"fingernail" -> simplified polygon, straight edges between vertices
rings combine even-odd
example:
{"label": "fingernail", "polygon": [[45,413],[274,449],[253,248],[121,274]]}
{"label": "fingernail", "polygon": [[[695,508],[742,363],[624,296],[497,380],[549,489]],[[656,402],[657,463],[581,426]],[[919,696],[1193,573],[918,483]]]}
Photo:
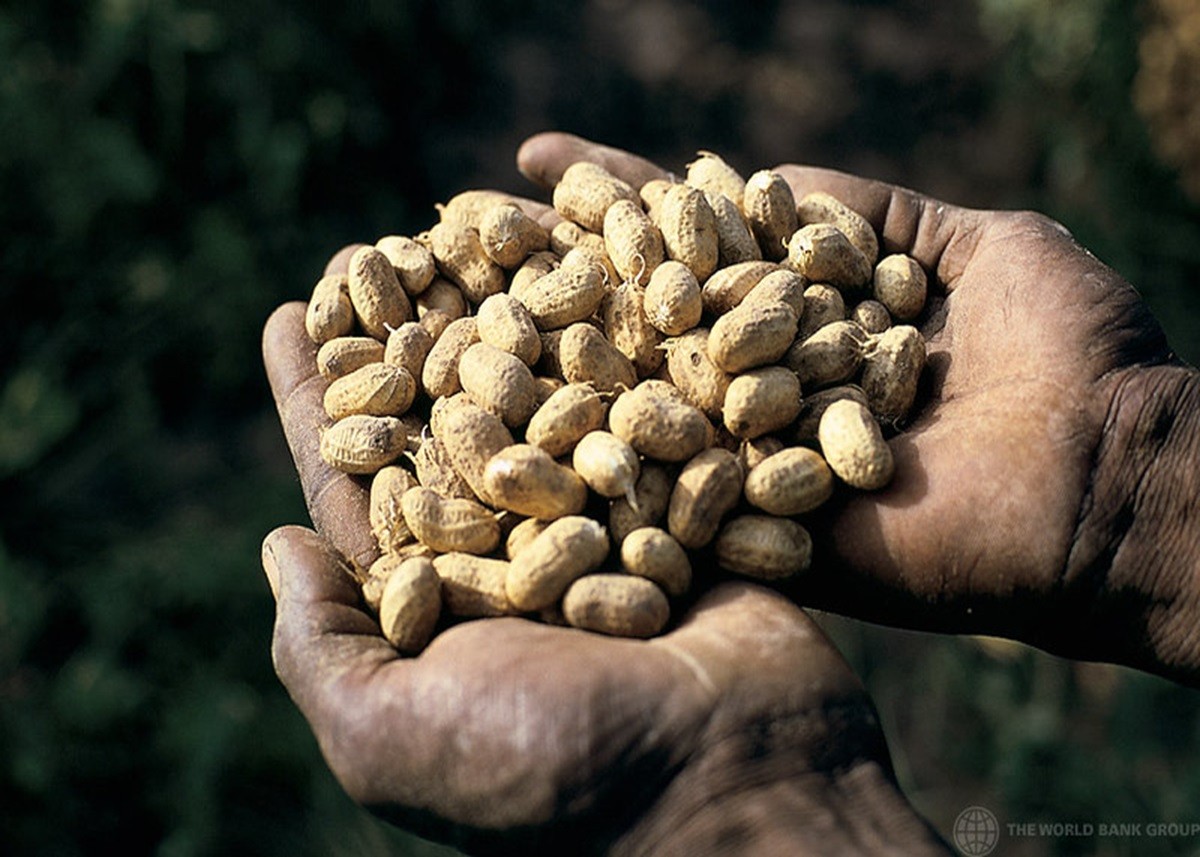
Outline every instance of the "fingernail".
{"label": "fingernail", "polygon": [[273,597],[278,601],[280,574],[272,536],[268,536],[264,541],[262,549],[262,565]]}

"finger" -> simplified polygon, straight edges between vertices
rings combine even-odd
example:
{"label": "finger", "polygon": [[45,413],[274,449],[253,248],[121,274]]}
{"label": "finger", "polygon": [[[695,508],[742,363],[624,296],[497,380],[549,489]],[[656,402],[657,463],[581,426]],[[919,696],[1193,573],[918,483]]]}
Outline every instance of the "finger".
{"label": "finger", "polygon": [[791,186],[797,202],[810,192],[825,191],[864,216],[882,237],[880,254],[903,253],[914,257],[946,291],[953,290],[977,246],[986,212],[954,206],[904,188],[827,169],[788,164],[775,168]]}
{"label": "finger", "polygon": [[668,177],[669,173],[650,161],[622,150],[589,141],[574,135],[557,132],[545,132],[531,137],[522,144],[517,155],[517,167],[525,177],[544,188],[551,188],[557,183],[568,166],[579,161],[589,161],[601,165],[636,189],[652,179]]}
{"label": "finger", "polygon": [[377,557],[378,549],[368,525],[369,490],[363,482],[331,468],[320,455],[320,433],[333,423],[324,410],[324,398],[327,382],[318,372],[315,359],[317,348],[307,334],[304,321],[306,308],[304,303],[294,302],[279,307],[267,321],[263,336],[263,359],[285,436],[299,475],[307,506],[314,525],[334,546],[358,565],[365,568]]}
{"label": "finger", "polygon": [[335,721],[340,714],[335,688],[365,684],[380,665],[398,659],[397,653],[380,634],[378,624],[362,609],[359,589],[346,562],[328,541],[310,529],[286,525],[269,534],[263,544],[263,565],[278,600],[272,653],[278,676],[319,737],[323,734],[323,725]]}
{"label": "finger", "polygon": [[[686,653],[703,672],[700,683],[719,688],[731,688],[749,673],[754,673],[755,682],[774,675],[786,676],[787,681],[799,683],[796,671],[773,668],[782,662],[802,665],[804,673],[821,677],[821,698],[832,691],[834,695],[855,696],[863,694],[863,687],[830,641],[806,613],[785,596],[752,583],[734,582],[721,585],[702,596],[677,629],[651,643]],[[767,696],[777,688],[770,687]]]}
{"label": "finger", "polygon": [[[779,700],[788,699],[793,728],[763,738],[764,744],[779,738],[779,750],[795,757],[795,748],[806,739],[812,755],[802,756],[805,770],[836,770],[862,759],[876,760],[890,773],[889,757],[875,711],[863,685],[829,639],[805,612],[783,595],[754,584],[739,582],[724,584],[703,596],[676,631],[651,641],[651,645],[674,653],[694,674],[699,684],[721,699],[717,719],[708,728],[720,734],[725,723],[742,724],[767,716],[780,718]],[[837,729],[835,736],[805,736],[806,729]]]}
{"label": "finger", "polygon": [[369,246],[362,243],[354,243],[345,246],[332,256],[326,265],[324,272],[325,276],[340,274],[344,275],[348,272],[350,259],[355,252],[362,247]]}

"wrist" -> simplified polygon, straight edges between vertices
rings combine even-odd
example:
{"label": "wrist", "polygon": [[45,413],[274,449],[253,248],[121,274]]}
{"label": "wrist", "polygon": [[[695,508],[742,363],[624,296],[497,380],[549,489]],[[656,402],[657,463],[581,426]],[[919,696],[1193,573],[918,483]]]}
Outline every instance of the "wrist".
{"label": "wrist", "polygon": [[1200,683],[1200,372],[1178,364],[1132,370],[1116,383],[1074,543],[1066,567],[1063,591],[1075,619],[1060,652],[1121,663],[1192,684]]}
{"label": "wrist", "polygon": [[[614,855],[686,855],[692,857],[774,854],[802,855],[944,855],[952,852],[903,796],[886,763],[873,758],[858,758],[829,771],[822,760],[814,770],[796,771],[769,751],[752,760],[758,742],[775,740],[770,736],[758,736],[751,740],[732,740],[695,759],[679,773],[638,825],[612,847]],[[840,742],[827,735],[834,746]]]}

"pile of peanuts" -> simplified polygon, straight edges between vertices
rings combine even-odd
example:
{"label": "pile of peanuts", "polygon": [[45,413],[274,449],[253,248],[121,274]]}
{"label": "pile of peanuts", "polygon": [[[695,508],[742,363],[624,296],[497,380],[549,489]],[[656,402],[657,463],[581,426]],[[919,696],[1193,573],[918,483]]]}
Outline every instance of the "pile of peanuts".
{"label": "pile of peanuts", "polygon": [[665,629],[672,607],[692,586],[694,560],[758,580],[780,580],[807,570],[813,547],[802,518],[830,498],[838,483],[869,492],[889,484],[895,467],[884,433],[895,431],[912,406],[925,359],[925,341],[912,322],[925,306],[927,277],[914,259],[901,254],[879,259],[878,239],[867,220],[828,194],[814,192],[797,201],[781,174],[763,169],[746,180],[720,157],[703,151],[681,181],[660,179],[636,189],[593,162],[570,165],[552,193],[561,222],[548,231],[507,194],[467,190],[440,207],[440,222],[416,237],[387,236],[352,253],[347,273],[323,277],[314,288],[305,319],[327,387],[320,454],[333,468],[370,479],[370,522],[381,558],[355,575],[388,640],[402,653],[420,652],[447,618],[521,615],[613,635],[650,638]]}

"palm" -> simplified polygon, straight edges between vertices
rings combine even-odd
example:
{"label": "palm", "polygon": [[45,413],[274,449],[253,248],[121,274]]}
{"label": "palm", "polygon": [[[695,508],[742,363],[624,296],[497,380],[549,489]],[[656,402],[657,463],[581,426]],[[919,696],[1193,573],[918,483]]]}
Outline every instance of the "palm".
{"label": "palm", "polygon": [[1042,217],[1020,213],[982,213],[939,207],[871,184],[822,171],[784,168],[801,192],[813,183],[853,184],[842,191],[885,228],[885,249],[915,254],[935,275],[935,295],[922,326],[929,343],[928,376],[910,426],[892,444],[898,465],[896,482],[881,494],[849,497],[829,509],[819,530],[830,534],[825,546],[838,569],[810,582],[812,600],[866,617],[945,630],[988,631],[1037,640],[1035,627],[1061,608],[1055,598],[1070,581],[1073,547],[1112,399],[1125,369],[1164,350],[1162,335],[1129,285],[1073,244],[1061,228]]}
{"label": "palm", "polygon": [[[728,585],[707,595],[674,631],[652,641],[623,640],[511,618],[466,622],[445,631],[416,659],[402,659],[378,634],[372,619],[359,609],[356,588],[313,532],[295,529],[273,542],[294,576],[282,586],[274,650],[279,675],[310,721],[331,767],[352,797],[409,828],[477,850],[541,849],[539,853],[578,853],[582,845],[604,852],[638,824],[684,767],[713,752],[720,753],[719,775],[699,789],[706,802],[743,788],[759,758],[771,758],[770,776],[788,780],[816,775],[819,780],[857,770],[883,783],[892,780],[884,742],[866,694],[835,650],[804,614],[785,599],[749,585]],[[651,839],[670,831],[640,830]]]}
{"label": "palm", "polygon": [[[632,825],[683,764],[714,743],[745,743],[747,759],[762,751],[762,730],[790,737],[771,752],[783,775],[844,771],[867,765],[885,782],[891,778],[886,749],[868,698],[846,664],[807,616],[787,600],[750,585],[727,586],[705,597],[670,634],[650,641],[624,640],[512,618],[466,622],[447,629],[416,659],[401,659],[382,637],[375,620],[363,611],[357,587],[341,567],[339,554],[367,563],[377,552],[366,515],[367,491],[361,481],[332,470],[318,456],[317,427],[327,422],[321,404],[325,383],[315,371],[314,350],[303,327],[304,304],[284,305],[270,318],[263,338],[266,367],[314,522],[329,541],[297,528],[268,544],[296,555],[280,565],[305,568],[291,593],[282,587],[274,653],[280,676],[313,726],[331,766],[351,796],[410,827],[442,839],[465,836],[472,848],[511,847],[494,839],[497,829],[519,838],[537,830],[540,844],[574,841],[582,830],[598,850]],[[727,773],[737,776],[736,755]]]}

